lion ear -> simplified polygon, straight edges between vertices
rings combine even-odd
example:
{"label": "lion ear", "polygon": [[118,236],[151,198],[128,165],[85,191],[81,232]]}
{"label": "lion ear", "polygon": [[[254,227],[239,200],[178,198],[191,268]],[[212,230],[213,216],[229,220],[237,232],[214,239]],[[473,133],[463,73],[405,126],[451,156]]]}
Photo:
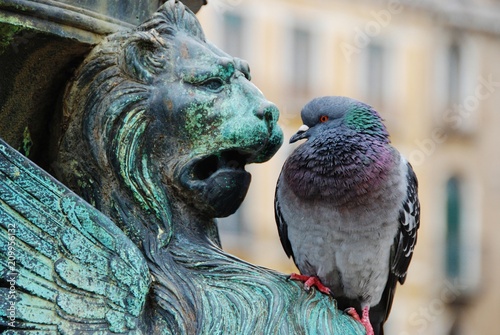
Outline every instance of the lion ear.
{"label": "lion ear", "polygon": [[124,50],[122,62],[122,68],[130,77],[146,84],[151,82],[155,75],[164,70],[167,62],[166,57],[167,44],[155,29],[144,32],[137,32],[128,40],[124,46]]}

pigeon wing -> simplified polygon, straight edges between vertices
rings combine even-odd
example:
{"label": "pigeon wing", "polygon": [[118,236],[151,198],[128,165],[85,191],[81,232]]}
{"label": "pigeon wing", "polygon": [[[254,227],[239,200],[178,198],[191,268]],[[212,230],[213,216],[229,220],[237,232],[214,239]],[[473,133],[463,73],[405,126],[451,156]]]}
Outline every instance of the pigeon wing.
{"label": "pigeon wing", "polygon": [[0,329],[8,329],[7,334],[140,334],[141,317],[150,283],[150,276],[146,261],[141,253],[128,237],[109,219],[0,139],[0,281]]}
{"label": "pigeon wing", "polygon": [[280,173],[277,183],[275,194],[274,210],[275,212],[275,220],[277,224],[279,236],[282,245],[287,256],[295,260],[294,257],[292,247],[288,237],[288,228],[283,216],[280,205],[279,197],[279,193],[280,187],[284,187],[281,181],[282,176]]}
{"label": "pigeon wing", "polygon": [[407,162],[407,191],[406,198],[402,204],[399,214],[399,233],[396,235],[393,247],[393,256],[391,262],[391,271],[397,278],[400,283],[403,284],[406,278],[407,272],[417,240],[417,233],[420,223],[420,205],[418,197],[418,182],[411,165]]}
{"label": "pigeon wing", "polygon": [[375,328],[379,329],[379,333],[383,334],[382,326],[389,316],[396,288],[398,282],[403,284],[406,278],[407,272],[413,253],[417,238],[417,233],[420,222],[420,206],[417,193],[418,189],[418,182],[415,174],[410,164],[407,162],[406,169],[407,186],[406,199],[402,202],[398,217],[399,223],[399,229],[395,237],[391,252],[390,269],[388,280],[379,304],[370,310],[370,318]]}

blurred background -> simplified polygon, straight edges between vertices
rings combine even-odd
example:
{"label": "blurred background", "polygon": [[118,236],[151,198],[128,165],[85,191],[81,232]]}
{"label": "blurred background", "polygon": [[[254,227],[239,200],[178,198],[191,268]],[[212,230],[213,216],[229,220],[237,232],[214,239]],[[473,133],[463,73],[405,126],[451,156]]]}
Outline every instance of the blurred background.
{"label": "blurred background", "polygon": [[229,252],[253,263],[288,273],[296,270],[291,260],[287,259],[280,244],[274,219],[273,204],[275,184],[284,161],[293,149],[288,140],[301,124],[300,111],[303,105],[314,97],[325,95],[344,95],[359,99],[375,107],[384,118],[394,144],[412,163],[419,179],[422,212],[418,243],[405,285],[399,286],[386,331],[387,335],[434,334],[500,334],[496,318],[500,316],[500,107],[500,1],[450,1],[300,0],[210,0],[198,14],[208,39],[223,50],[249,62],[253,81],[280,110],[280,124],[285,134],[285,144],[270,162],[249,167],[253,181],[245,202],[235,215],[220,221],[223,247]]}

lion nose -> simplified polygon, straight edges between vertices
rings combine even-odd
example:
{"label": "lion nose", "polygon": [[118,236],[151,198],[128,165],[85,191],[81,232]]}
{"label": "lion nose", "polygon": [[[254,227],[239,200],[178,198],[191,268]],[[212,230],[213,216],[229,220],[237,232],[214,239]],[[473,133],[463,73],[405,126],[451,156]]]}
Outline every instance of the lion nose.
{"label": "lion nose", "polygon": [[255,114],[258,118],[264,121],[265,121],[268,126],[268,127],[272,127],[275,122],[277,121],[278,117],[278,112],[279,114],[277,107],[273,104],[270,103],[263,106],[256,111]]}

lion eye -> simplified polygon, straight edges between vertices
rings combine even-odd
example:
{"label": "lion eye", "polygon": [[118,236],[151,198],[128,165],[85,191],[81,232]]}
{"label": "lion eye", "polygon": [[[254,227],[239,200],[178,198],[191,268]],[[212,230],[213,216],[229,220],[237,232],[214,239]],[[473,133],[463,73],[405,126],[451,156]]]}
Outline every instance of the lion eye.
{"label": "lion eye", "polygon": [[320,115],[319,121],[322,123],[326,122],[329,119],[327,115],[322,115],[321,117]]}
{"label": "lion eye", "polygon": [[221,79],[217,78],[210,78],[206,80],[199,83],[198,86],[201,86],[209,90],[217,92],[221,90],[223,88],[224,84],[224,83]]}

